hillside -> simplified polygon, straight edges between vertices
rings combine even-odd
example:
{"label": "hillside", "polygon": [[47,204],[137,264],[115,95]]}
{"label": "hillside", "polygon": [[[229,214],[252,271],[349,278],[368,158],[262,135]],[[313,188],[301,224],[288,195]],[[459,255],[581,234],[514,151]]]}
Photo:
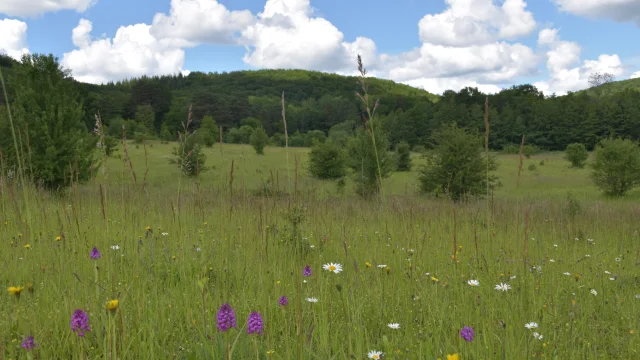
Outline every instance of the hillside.
{"label": "hillside", "polygon": [[608,96],[627,90],[640,90],[640,78],[633,79],[617,81],[602,85],[602,86],[585,90],[589,95],[594,96],[600,97],[604,96]]}

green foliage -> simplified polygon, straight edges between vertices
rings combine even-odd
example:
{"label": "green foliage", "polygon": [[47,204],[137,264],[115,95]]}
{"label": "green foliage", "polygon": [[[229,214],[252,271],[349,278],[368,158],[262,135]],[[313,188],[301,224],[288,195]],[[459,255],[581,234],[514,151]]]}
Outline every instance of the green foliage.
{"label": "green foliage", "polygon": [[172,153],[174,157],[170,162],[177,165],[181,172],[188,176],[193,177],[198,175],[202,172],[206,170],[205,164],[206,158],[202,151],[202,145],[198,140],[196,133],[191,133],[184,136],[183,134],[181,140],[177,146],[173,149]]}
{"label": "green foliage", "polygon": [[607,196],[623,196],[630,190],[640,184],[640,149],[637,142],[626,139],[616,138],[603,139],[595,150],[595,159],[593,165],[592,178],[596,186],[602,190]]}
{"label": "green foliage", "polygon": [[166,123],[163,123],[161,128],[160,135],[160,139],[165,143],[175,140],[175,138],[171,133]]}
{"label": "green foliage", "polygon": [[397,165],[397,171],[410,171],[412,167],[411,155],[410,146],[408,142],[404,141],[399,143],[396,147]]}
{"label": "green foliage", "polygon": [[[351,138],[347,146],[348,167],[353,170],[352,176],[356,187],[356,192],[360,195],[366,197],[379,193],[382,180],[391,174],[393,166],[393,160],[389,152],[389,142],[386,135],[381,127],[380,121],[374,120],[372,125],[374,130],[373,133],[363,129],[358,130],[355,137]],[[376,147],[373,144],[373,140],[372,133],[374,134]],[[378,156],[376,160],[376,149]]]}
{"label": "green foliage", "polygon": [[347,144],[350,138],[354,135],[355,121],[351,120],[348,120],[337,124],[331,127],[329,131],[328,139],[341,146],[345,147]]}
{"label": "green foliage", "polygon": [[286,146],[286,142],[285,135],[281,133],[276,133],[270,137],[269,143],[271,146],[275,146],[282,147]]}
{"label": "green foliage", "polygon": [[588,152],[584,145],[580,143],[574,143],[567,146],[566,152],[565,159],[571,163],[571,167],[578,168],[584,168],[585,165],[588,158]]}
{"label": "green foliage", "polygon": [[292,135],[290,136],[289,141],[289,146],[294,147],[301,147],[305,146],[305,136],[299,132],[297,131]]}
{"label": "green foliage", "polygon": [[262,127],[260,127],[254,130],[250,138],[250,142],[252,146],[255,150],[258,155],[264,155],[264,147],[269,143],[269,138],[265,131]]}
{"label": "green foliage", "polygon": [[317,143],[323,143],[325,142],[327,138],[324,132],[319,130],[313,130],[306,133],[305,136],[304,146],[306,147],[310,147]]}
{"label": "green foliage", "polygon": [[219,139],[219,129],[213,117],[209,116],[205,116],[202,120],[200,129],[198,131],[199,135],[202,136],[202,140],[204,144],[208,147],[212,147]]}
{"label": "green foliage", "polygon": [[258,119],[253,117],[249,117],[242,119],[240,124],[244,126],[245,125],[249,126],[250,127],[255,130],[262,126],[262,122]]}
{"label": "green foliage", "polygon": [[106,136],[104,137],[104,141],[103,148],[106,156],[111,156],[117,152],[120,142],[121,141],[117,138],[112,136]]}
{"label": "green foliage", "polygon": [[137,107],[134,119],[137,123],[143,126],[147,129],[153,129],[155,122],[155,114],[152,106],[148,104],[144,104]]}
{"label": "green foliage", "polygon": [[[84,114],[80,96],[75,88],[69,72],[63,69],[56,58],[51,55],[41,55],[35,54],[23,56],[20,64],[13,67],[12,77],[7,81],[13,84],[14,101],[11,105],[14,116],[15,134],[18,138],[18,144],[28,175],[36,182],[49,189],[56,190],[69,185],[71,176],[81,182],[89,180],[95,173],[94,161],[97,157],[96,145],[98,138],[89,133],[83,120]],[[0,147],[4,153],[7,167],[17,169],[17,155],[9,122],[5,120],[0,125]]]}
{"label": "green foliage", "polygon": [[336,179],[343,178],[346,174],[346,163],[344,154],[341,147],[331,141],[325,142],[317,142],[312,148],[309,155],[309,172],[313,177],[321,179]]}
{"label": "green foliage", "polygon": [[494,185],[497,179],[491,172],[497,170],[497,163],[494,157],[489,157],[488,162],[489,174],[487,174],[487,160],[483,155],[483,141],[482,137],[470,133],[454,124],[444,126],[433,134],[433,149],[427,156],[427,165],[422,167],[419,171],[420,190],[425,192],[438,194],[444,192],[454,200],[459,200],[471,196],[486,194],[488,180],[490,186]]}

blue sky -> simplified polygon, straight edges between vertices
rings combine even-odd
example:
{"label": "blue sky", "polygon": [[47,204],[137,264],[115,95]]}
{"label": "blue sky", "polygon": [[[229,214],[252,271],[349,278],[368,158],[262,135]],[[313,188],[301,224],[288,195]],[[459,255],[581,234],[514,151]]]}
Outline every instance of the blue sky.
{"label": "blue sky", "polygon": [[[300,68],[349,74],[353,71],[351,55],[361,52],[373,75],[399,81],[437,93],[449,88],[456,90],[464,86],[477,86],[486,91],[495,91],[514,84],[534,83],[546,92],[564,93],[586,87],[588,75],[593,71],[612,72],[619,80],[640,75],[640,51],[635,45],[640,34],[640,7],[637,0],[602,0],[596,5],[587,5],[581,0],[398,0],[394,1],[364,0],[222,0],[77,0],[59,1],[31,0],[27,6],[20,0],[2,0],[0,4],[0,30],[13,35],[0,38],[0,51],[16,57],[24,52],[56,54],[79,80],[98,83],[135,76],[194,71],[227,71],[264,68]],[[538,39],[542,31],[550,37],[543,45]],[[154,21],[155,14],[164,14],[165,23]],[[118,42],[114,38],[120,28],[123,35]],[[72,33],[77,26],[78,40],[72,40]],[[147,25],[121,30],[136,23]],[[215,19],[208,24],[199,19]]]}

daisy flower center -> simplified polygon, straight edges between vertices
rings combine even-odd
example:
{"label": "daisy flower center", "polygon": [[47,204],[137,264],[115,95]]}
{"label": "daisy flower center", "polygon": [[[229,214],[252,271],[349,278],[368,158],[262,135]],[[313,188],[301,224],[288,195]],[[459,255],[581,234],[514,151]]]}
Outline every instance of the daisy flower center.
{"label": "daisy flower center", "polygon": [[329,265],[329,270],[331,271],[335,271],[337,268],[335,266],[331,265],[330,267]]}
{"label": "daisy flower center", "polygon": [[379,359],[380,358],[379,355],[375,354],[377,355],[373,355],[372,358],[373,359]]}

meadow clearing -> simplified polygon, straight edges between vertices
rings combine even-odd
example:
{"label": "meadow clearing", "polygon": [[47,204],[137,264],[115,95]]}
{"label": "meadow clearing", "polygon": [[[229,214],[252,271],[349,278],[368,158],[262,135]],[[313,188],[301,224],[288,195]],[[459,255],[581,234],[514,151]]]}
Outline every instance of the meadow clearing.
{"label": "meadow clearing", "polygon": [[[354,194],[349,181],[341,192],[335,183],[311,179],[306,172],[307,149],[267,147],[262,157],[245,145],[217,145],[205,151],[209,169],[194,182],[169,163],[172,145],[153,141],[145,146],[128,144],[132,167],[117,157],[110,158],[98,176],[87,184],[73,185],[63,196],[2,184],[0,236],[2,240],[0,280],[8,290],[0,298],[0,359],[363,359],[381,357],[387,359],[640,359],[640,250],[638,189],[619,200],[605,199],[591,183],[588,169],[570,169],[562,154],[544,153],[525,160],[518,178],[518,156],[500,155],[498,175],[503,185],[490,199],[459,203],[417,195],[416,172],[395,173],[384,182],[384,198],[365,200]],[[235,328],[227,315],[218,313],[223,304],[230,304],[236,317]],[[77,308],[86,312],[89,318],[77,320],[73,331],[72,315]],[[254,317],[248,327],[247,320],[251,312],[260,312],[263,328]],[[38,346],[29,350],[22,347],[30,335]],[[339,265],[334,272],[322,268],[329,263]],[[416,166],[422,161],[414,154]]]}

